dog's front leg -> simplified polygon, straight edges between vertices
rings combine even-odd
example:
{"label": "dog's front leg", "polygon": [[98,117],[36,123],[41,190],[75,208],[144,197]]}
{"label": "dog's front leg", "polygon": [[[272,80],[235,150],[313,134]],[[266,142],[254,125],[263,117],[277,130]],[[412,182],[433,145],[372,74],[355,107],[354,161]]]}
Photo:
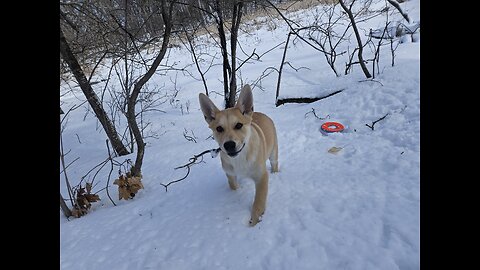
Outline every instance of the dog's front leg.
{"label": "dog's front leg", "polygon": [[227,176],[229,185],[232,190],[236,190],[239,187],[237,182],[236,180],[236,176],[232,176],[228,174],[226,174]]}
{"label": "dog's front leg", "polygon": [[267,195],[268,191],[268,174],[266,170],[266,169],[262,170],[264,171],[260,179],[254,179],[256,183],[255,197],[252,208],[251,215],[250,224],[251,226],[255,226],[260,220],[260,216],[264,214],[266,206]]}

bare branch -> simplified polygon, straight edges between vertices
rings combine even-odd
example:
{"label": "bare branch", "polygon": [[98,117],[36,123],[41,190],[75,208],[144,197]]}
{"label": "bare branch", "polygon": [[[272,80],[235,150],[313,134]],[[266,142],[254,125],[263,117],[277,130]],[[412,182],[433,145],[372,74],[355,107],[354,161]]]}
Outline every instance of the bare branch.
{"label": "bare branch", "polygon": [[67,175],[65,163],[64,156],[62,133],[60,133],[60,158],[63,169],[64,176],[69,197],[72,203],[72,208],[73,206],[73,198],[72,189],[70,183],[68,179],[68,175]]}
{"label": "bare branch", "polygon": [[292,65],[291,64],[291,63],[287,61],[288,62],[283,63],[286,64],[296,71],[297,72],[302,69],[305,69],[310,70],[310,68],[306,67],[302,67],[304,66],[297,68],[296,68]]}
{"label": "bare branch", "polygon": [[398,2],[394,0],[387,0],[387,2],[388,2],[397,9],[404,18],[406,21],[410,23],[410,20],[408,14],[405,13],[401,8]]}
{"label": "bare branch", "polygon": [[113,172],[114,166],[113,161],[110,150],[108,142],[108,138],[106,141],[106,143],[107,149],[111,166],[108,176],[106,186],[106,192],[108,197],[114,206],[116,206],[115,202],[114,202],[109,193],[108,186],[109,188],[109,182],[111,178],[111,173]]}
{"label": "bare branch", "polygon": [[237,71],[249,60],[255,55],[257,56],[257,61],[259,58],[258,54],[255,53],[255,50],[257,49],[254,49],[251,55],[246,58],[235,70]]}
{"label": "bare branch", "polygon": [[196,143],[197,143],[197,140],[195,139],[198,139],[195,135],[193,131],[191,129],[191,132],[193,136],[188,135],[188,132],[186,128],[184,128],[183,136],[184,136],[187,141],[192,141]]}
{"label": "bare branch", "polygon": [[281,63],[278,72],[278,77],[277,81],[276,96],[275,95],[276,102],[277,107],[278,105],[278,99],[280,88],[281,77],[283,68],[283,66],[285,62],[286,55],[290,39],[290,37],[293,33],[294,32],[289,32],[285,45],[284,51],[282,57]]}
{"label": "bare branch", "polygon": [[[73,163],[79,159],[81,158],[79,157],[76,158],[67,165],[63,167],[65,168],[59,173],[61,174],[67,169],[68,169],[69,166],[73,164]],[[65,154],[61,153],[65,156],[67,156],[65,155],[69,153],[68,152]]]}
{"label": "bare branch", "polygon": [[[261,81],[272,73],[275,72],[280,72],[274,67],[267,67],[257,79],[252,83],[251,82],[252,89],[253,89],[258,86],[259,88],[263,90],[263,87],[256,85],[260,82],[261,85]],[[268,74],[267,72],[268,70]]]}
{"label": "bare branch", "polygon": [[[176,183],[182,181],[187,178],[190,172],[190,167],[195,164],[201,163],[203,160],[203,155],[207,153],[211,153],[212,154],[212,158],[216,157],[216,155],[222,150],[219,148],[216,149],[212,149],[204,151],[201,153],[190,158],[188,163],[184,165],[174,168],[176,170],[182,168],[187,168],[187,171],[185,175],[181,178],[176,180],[170,181],[170,182],[166,184],[161,183],[159,184],[166,188],[165,189],[166,193],[168,190],[168,186],[174,183]],[[199,157],[202,160],[197,161]]]}
{"label": "bare branch", "polygon": [[193,39],[189,34],[185,27],[183,27],[183,30],[184,32],[190,48],[190,52],[192,53],[197,70],[199,73],[201,77],[205,90],[206,95],[208,96],[208,88],[206,82],[205,76],[204,76],[208,70],[204,72],[202,72],[202,71],[199,64],[198,58],[196,54],[194,45],[193,44]]}
{"label": "bare branch", "polygon": [[374,121],[373,121],[371,125],[366,124],[364,124],[368,127],[373,131],[374,129],[374,125],[378,122],[385,119],[389,114],[388,112],[387,114],[380,118]]}
{"label": "bare branch", "polygon": [[320,120],[322,120],[329,119],[330,117],[330,115],[325,116],[327,117],[321,118],[323,117],[318,117],[316,113],[314,108],[311,108],[313,109],[305,114],[305,118],[306,118],[308,114],[312,113],[314,116],[316,118]]}

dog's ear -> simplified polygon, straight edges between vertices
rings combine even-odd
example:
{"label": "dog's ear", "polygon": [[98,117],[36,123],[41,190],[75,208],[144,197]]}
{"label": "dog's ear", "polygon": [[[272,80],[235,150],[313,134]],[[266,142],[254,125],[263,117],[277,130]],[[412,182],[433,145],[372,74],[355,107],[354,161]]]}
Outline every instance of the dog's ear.
{"label": "dog's ear", "polygon": [[215,119],[215,115],[219,110],[214,104],[205,94],[201,93],[199,95],[199,102],[206,121],[208,123]]}
{"label": "dog's ear", "polygon": [[252,114],[254,110],[253,107],[253,95],[250,87],[247,83],[242,89],[235,107],[240,109],[240,110],[244,115],[248,115]]}

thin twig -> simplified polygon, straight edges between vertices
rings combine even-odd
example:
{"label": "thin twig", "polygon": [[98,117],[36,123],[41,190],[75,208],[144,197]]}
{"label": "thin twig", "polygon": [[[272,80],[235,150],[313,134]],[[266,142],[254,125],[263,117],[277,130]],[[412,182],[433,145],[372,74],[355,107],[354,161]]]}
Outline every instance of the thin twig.
{"label": "thin twig", "polygon": [[[171,184],[176,183],[182,181],[187,178],[190,172],[190,167],[195,164],[197,164],[203,161],[203,155],[207,153],[211,153],[212,154],[212,158],[216,156],[221,149],[217,148],[218,149],[214,149],[206,150],[201,153],[197,155],[194,155],[194,157],[190,158],[188,163],[184,165],[174,168],[175,170],[186,167],[187,169],[186,175],[179,179],[171,181],[170,182],[166,184],[160,183],[164,188],[165,186],[165,192],[169,191],[168,190],[168,186]],[[201,157],[202,158],[201,160],[197,162],[197,159]]]}
{"label": "thin twig", "polygon": [[198,57],[195,52],[195,47],[192,40],[192,37],[190,37],[188,32],[183,25],[182,25],[188,44],[190,48],[190,51],[193,57],[197,70],[201,77],[205,90],[206,95],[208,96],[208,88],[206,82],[205,76],[204,76],[208,70],[204,72],[202,72],[198,59]]}
{"label": "thin twig", "polygon": [[72,207],[74,206],[73,203],[73,199],[74,195],[72,193],[72,189],[70,183],[68,179],[68,175],[67,175],[65,163],[63,151],[63,145],[62,134],[60,134],[60,157],[64,175],[68,193],[69,197],[72,202]]}
{"label": "thin twig", "polygon": [[259,58],[258,54],[256,54],[255,50],[256,50],[255,48],[250,56],[248,56],[244,61],[243,59],[242,63],[234,70],[237,71],[255,55],[257,56],[257,60],[259,60]]}
{"label": "thin twig", "polygon": [[368,127],[371,128],[372,132],[374,129],[374,125],[378,122],[385,119],[389,114],[388,112],[387,114],[377,120],[374,121],[373,120],[372,125],[364,124]]}
{"label": "thin twig", "polygon": [[75,134],[77,138],[79,143],[82,144],[82,143],[78,134],[77,133]]}
{"label": "thin twig", "polygon": [[83,176],[82,176],[78,185],[82,185],[81,184],[86,177],[90,175],[90,173],[96,169],[96,168],[100,167],[94,175],[92,182],[92,185],[95,178],[95,177],[98,173],[106,164],[109,160],[111,158],[106,158],[105,160],[100,163],[96,165],[91,169]]}
{"label": "thin twig", "polygon": [[[262,80],[271,74],[271,73],[276,72],[278,73],[278,69],[277,69],[274,67],[267,67],[257,79],[252,83],[251,82],[252,89],[253,89],[258,86],[258,88],[264,91],[263,87],[261,85]],[[259,83],[260,83],[260,85],[256,85]],[[265,72],[270,71],[267,73]]]}
{"label": "thin twig", "polygon": [[[71,165],[76,161],[81,158],[79,157],[78,157],[75,159],[67,165],[63,167],[65,168],[63,169],[62,170],[61,172],[60,170],[60,174],[61,174]],[[66,155],[65,153],[64,156]]]}
{"label": "thin twig", "polygon": [[365,80],[361,80],[357,82],[374,82],[378,83],[382,86],[384,86],[381,82],[373,79],[363,79]]}
{"label": "thin twig", "polygon": [[306,118],[308,114],[313,113],[314,117],[320,120],[322,120],[329,119],[330,117],[330,115],[328,115],[324,118],[318,117],[316,113],[314,108],[311,108],[313,109],[305,114],[305,118]]}
{"label": "thin twig", "polygon": [[192,129],[191,132],[193,136],[188,135],[188,132],[186,128],[184,128],[183,136],[184,136],[187,141],[192,141],[196,143],[197,143],[197,139],[196,141],[197,138],[194,133]]}
{"label": "thin twig", "polygon": [[266,51],[260,55],[258,56],[258,60],[264,55],[272,51],[278,47],[284,44],[286,42],[284,41],[280,43],[270,49]]}
{"label": "thin twig", "polygon": [[297,68],[296,68],[289,62],[284,62],[284,64],[286,64],[296,71],[297,72],[302,69],[304,69],[311,70],[311,69],[307,67],[302,67],[304,66]]}
{"label": "thin twig", "polygon": [[108,143],[108,139],[107,138],[106,142],[109,158],[111,164],[111,168],[107,179],[106,192],[108,197],[113,204],[115,206],[116,206],[115,202],[114,202],[109,193],[108,186],[109,188],[109,183],[114,166],[112,161],[113,161]]}

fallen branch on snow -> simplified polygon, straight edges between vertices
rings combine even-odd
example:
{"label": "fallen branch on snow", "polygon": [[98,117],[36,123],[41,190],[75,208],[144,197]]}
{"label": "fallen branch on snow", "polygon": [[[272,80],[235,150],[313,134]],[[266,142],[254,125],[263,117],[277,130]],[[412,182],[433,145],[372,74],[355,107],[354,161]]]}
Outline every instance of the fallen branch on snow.
{"label": "fallen branch on snow", "polygon": [[313,109],[305,114],[305,118],[306,118],[308,114],[313,113],[314,117],[318,119],[323,120],[330,118],[330,115],[328,115],[324,118],[322,118],[318,116],[317,115],[314,108],[311,108]]}
{"label": "fallen branch on snow", "polygon": [[388,112],[387,114],[377,120],[374,121],[373,120],[372,125],[364,124],[368,127],[371,128],[372,132],[374,129],[374,125],[378,122],[385,119],[389,114]]}
{"label": "fallen branch on snow", "polygon": [[276,107],[277,107],[286,103],[311,103],[328,97],[332,96],[341,92],[346,89],[340,89],[342,90],[338,90],[325,96],[320,97],[308,98],[304,97],[296,98],[281,98],[276,101]]}

